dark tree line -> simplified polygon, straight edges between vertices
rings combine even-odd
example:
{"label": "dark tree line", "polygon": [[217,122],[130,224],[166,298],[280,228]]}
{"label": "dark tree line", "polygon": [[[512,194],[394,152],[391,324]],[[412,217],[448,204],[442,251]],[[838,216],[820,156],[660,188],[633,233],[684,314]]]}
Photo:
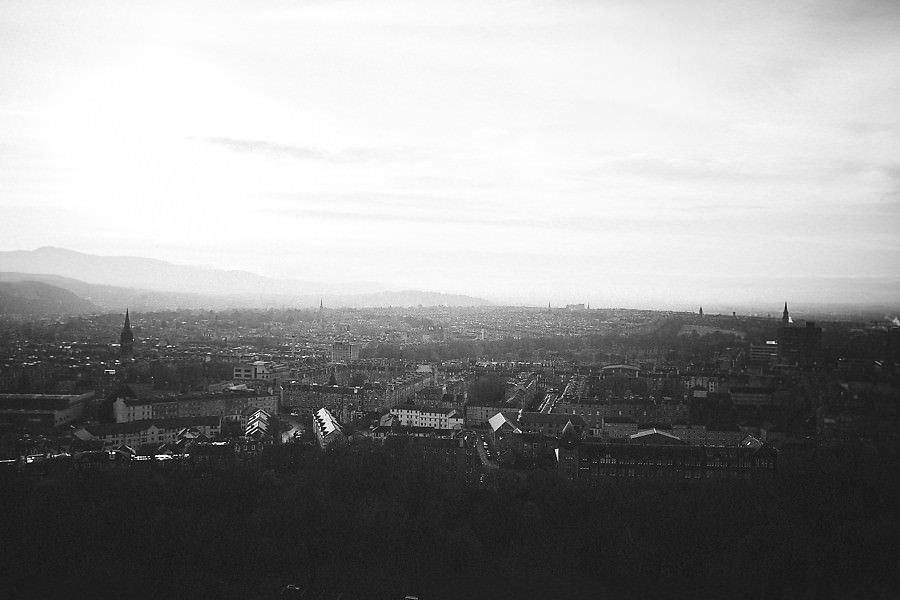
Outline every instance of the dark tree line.
{"label": "dark tree line", "polygon": [[117,473],[74,473],[54,479],[5,481],[0,490],[3,564],[17,565],[3,577],[3,597],[65,597],[77,589],[130,598],[182,596],[229,598],[275,598],[286,583],[345,592],[347,598],[397,598],[413,592],[424,598],[657,597],[662,594],[700,598],[803,598],[891,597],[900,556],[900,514],[896,468],[853,468],[788,478],[770,483],[701,482],[676,484],[654,481],[614,484],[592,491],[574,489],[546,470],[517,477],[501,472],[495,489],[468,489],[420,463],[411,447],[399,443],[380,447],[360,445],[324,453],[298,446],[275,447],[260,464],[200,476],[191,472],[134,470]]}

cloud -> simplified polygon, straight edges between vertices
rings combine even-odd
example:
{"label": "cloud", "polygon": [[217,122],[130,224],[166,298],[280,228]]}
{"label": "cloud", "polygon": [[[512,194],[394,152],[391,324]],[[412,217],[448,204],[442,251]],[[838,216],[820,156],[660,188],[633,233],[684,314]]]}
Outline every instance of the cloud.
{"label": "cloud", "polygon": [[408,204],[393,204],[390,210],[385,210],[386,206],[379,204],[385,200],[382,195],[374,194],[371,198],[367,195],[357,195],[343,204],[341,209],[323,208],[318,203],[305,206],[285,206],[275,210],[281,216],[291,218],[307,218],[331,221],[356,222],[387,222],[399,224],[407,223],[421,226],[436,225],[450,225],[470,227],[482,226],[497,229],[512,229],[568,233],[661,233],[694,235],[673,225],[671,220],[644,215],[626,218],[582,215],[577,221],[565,215],[556,214],[516,216],[504,210],[484,206],[478,211],[457,211],[447,202],[441,207],[427,206],[416,207]]}
{"label": "cloud", "polygon": [[259,140],[218,137],[206,137],[199,140],[206,143],[238,153],[261,154],[292,159],[340,163],[373,161],[380,160],[412,160],[422,156],[421,152],[405,149],[369,148],[349,148],[336,151],[315,147],[311,147],[287,144],[266,140]]}

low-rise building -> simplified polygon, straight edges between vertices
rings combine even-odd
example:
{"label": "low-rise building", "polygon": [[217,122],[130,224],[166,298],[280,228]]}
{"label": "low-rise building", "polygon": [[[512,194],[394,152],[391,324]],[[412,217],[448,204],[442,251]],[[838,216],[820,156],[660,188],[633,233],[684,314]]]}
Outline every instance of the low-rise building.
{"label": "low-rise building", "polygon": [[402,426],[423,427],[435,429],[462,429],[464,419],[456,409],[420,407],[410,404],[406,404],[391,409],[390,414],[395,415]]}
{"label": "low-rise building", "polygon": [[774,395],[775,393],[775,388],[765,387],[743,386],[741,387],[733,387],[729,390],[732,402],[736,407],[745,406],[753,406],[757,407],[775,405]]}
{"label": "low-rise building", "polygon": [[481,472],[481,464],[474,445],[476,443],[474,437],[461,436],[454,438],[443,438],[431,437],[414,440],[414,448],[421,449],[422,457],[426,464],[446,477],[469,484],[477,483]]}
{"label": "low-rise building", "polygon": [[283,380],[288,378],[290,368],[286,365],[277,363],[270,361],[255,361],[248,364],[241,364],[234,367],[233,376],[234,380],[238,382],[259,381],[271,382],[276,384]]}
{"label": "low-rise building", "polygon": [[377,403],[372,402],[375,398],[368,387],[312,384],[295,381],[289,381],[281,384],[281,405],[286,409],[297,412],[302,416],[312,416],[321,408],[326,408],[339,419],[346,421],[351,421],[358,415],[377,410]]}
{"label": "low-rise building", "polygon": [[48,394],[0,394],[0,423],[6,423],[21,428],[27,428],[35,430],[49,430],[75,422],[82,417],[86,402],[94,397],[94,391],[78,395]]}
{"label": "low-rise building", "polygon": [[563,433],[557,451],[557,469],[561,476],[581,486],[596,487],[610,480],[652,478],[688,480],[723,479],[755,479],[772,477],[776,467],[778,452],[766,445],[754,447],[742,446],[694,446],[685,444],[670,434],[653,430],[630,436],[626,442],[611,442],[581,438],[571,429]]}
{"label": "low-rise building", "polygon": [[147,443],[164,444],[169,443],[174,444],[178,442],[178,435],[186,428],[195,428],[204,436],[209,439],[214,439],[219,436],[221,424],[220,417],[186,417],[169,419],[155,419],[107,424],[89,424],[75,430],[74,435],[77,439],[84,441],[96,440],[101,441],[105,450],[116,448],[124,445],[136,448]]}
{"label": "low-rise building", "polygon": [[219,417],[241,413],[248,409],[262,409],[273,415],[278,411],[279,396],[249,391],[229,391],[218,393],[189,394],[162,398],[148,398],[118,397],[113,404],[114,417],[117,423],[158,419],[213,416]]}

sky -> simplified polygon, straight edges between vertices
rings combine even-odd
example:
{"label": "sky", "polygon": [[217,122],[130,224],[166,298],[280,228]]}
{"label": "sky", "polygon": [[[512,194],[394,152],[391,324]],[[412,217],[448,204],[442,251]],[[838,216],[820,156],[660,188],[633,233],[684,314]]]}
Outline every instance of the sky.
{"label": "sky", "polygon": [[26,250],[49,245],[102,255],[130,255],[307,280],[378,281],[391,286],[474,295],[502,302],[662,308],[752,302],[890,302],[900,297],[900,1],[591,1],[405,0],[160,2],[0,0],[0,250]]}

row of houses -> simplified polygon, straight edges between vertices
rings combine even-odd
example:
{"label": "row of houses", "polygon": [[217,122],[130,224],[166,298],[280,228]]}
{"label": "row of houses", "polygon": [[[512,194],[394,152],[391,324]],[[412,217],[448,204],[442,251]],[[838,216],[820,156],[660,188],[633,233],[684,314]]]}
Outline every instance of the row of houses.
{"label": "row of houses", "polygon": [[133,448],[148,444],[176,444],[184,441],[201,439],[214,440],[224,437],[260,440],[273,437],[270,422],[271,415],[263,409],[253,409],[242,414],[223,416],[179,417],[167,419],[152,419],[111,424],[97,423],[85,425],[72,431],[74,438],[82,442],[99,442],[105,451],[125,446]]}
{"label": "row of houses", "polygon": [[631,402],[585,402],[579,399],[568,399],[564,397],[554,405],[552,412],[557,413],[581,416],[593,426],[599,425],[603,419],[616,418],[630,418],[637,422],[652,423],[671,423],[687,420],[690,415],[690,408],[688,404],[680,402],[653,402],[649,401]]}
{"label": "row of houses", "polygon": [[89,392],[82,394],[0,394],[0,422],[20,428],[26,428],[34,430],[48,430],[74,423],[81,419],[87,403],[95,397],[95,392]]}
{"label": "row of houses", "polygon": [[684,443],[673,435],[653,430],[638,433],[619,443],[581,438],[573,428],[567,428],[560,438],[556,453],[558,475],[583,487],[594,487],[615,479],[637,479],[708,480],[717,479],[740,480],[755,480],[771,478],[775,472],[778,452],[753,438],[738,446],[695,446]]}
{"label": "row of houses", "polygon": [[253,390],[229,391],[214,393],[190,394],[162,398],[156,397],[140,398],[126,391],[113,401],[113,412],[116,423],[124,423],[157,419],[165,419],[195,417],[219,417],[240,414],[248,410],[262,409],[271,414],[276,414],[279,406],[279,396],[265,392],[258,392]]}
{"label": "row of houses", "polygon": [[287,381],[281,385],[281,406],[286,410],[296,412],[305,417],[310,417],[323,407],[343,421],[350,421],[367,412],[377,410],[379,403],[373,390],[367,387],[331,385],[322,385],[314,383],[306,383],[298,381]]}
{"label": "row of houses", "polygon": [[198,468],[202,470],[215,467],[226,468],[237,463],[258,460],[265,448],[271,445],[271,440],[251,439],[208,440],[202,437],[195,439],[183,439],[175,443],[148,443],[138,446],[123,445],[110,449],[98,449],[76,450],[51,454],[27,455],[11,460],[0,460],[0,477],[14,477],[20,474],[41,476],[59,474],[69,471],[107,471],[142,467],[169,468]]}
{"label": "row of houses", "polygon": [[[632,432],[615,439],[592,436],[586,422],[577,415],[497,412],[489,421],[491,442],[501,458],[501,462],[534,461],[545,459],[552,453],[563,476],[574,481],[580,478],[596,483],[598,477],[667,477],[693,479],[708,478],[756,478],[774,473],[777,452],[757,438],[738,432],[724,444],[690,444],[668,430],[650,429]],[[512,457],[502,461],[504,454]]]}
{"label": "row of houses", "polygon": [[179,434],[193,428],[208,439],[218,438],[221,430],[221,417],[188,417],[164,419],[151,419],[121,423],[98,423],[85,425],[74,430],[73,436],[83,442],[94,441],[101,442],[103,449],[108,450],[122,446],[135,447],[150,443],[156,444],[177,443]]}

